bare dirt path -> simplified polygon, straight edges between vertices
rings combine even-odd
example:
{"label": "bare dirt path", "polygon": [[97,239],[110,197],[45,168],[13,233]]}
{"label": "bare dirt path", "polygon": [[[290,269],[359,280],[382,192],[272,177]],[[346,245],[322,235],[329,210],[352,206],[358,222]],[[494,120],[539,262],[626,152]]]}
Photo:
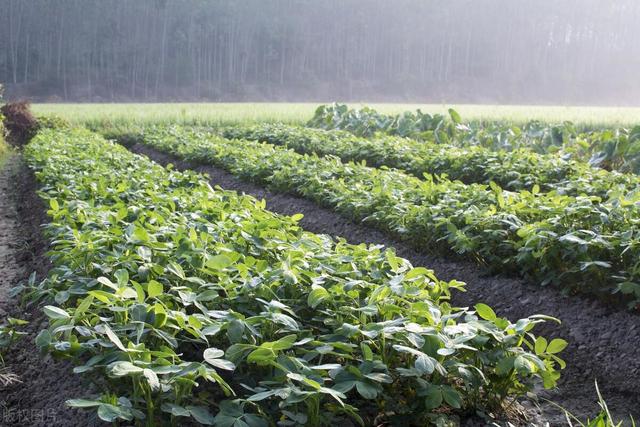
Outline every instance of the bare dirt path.
{"label": "bare dirt path", "polygon": [[[191,169],[206,173],[210,176],[212,185],[249,194],[259,199],[267,199],[267,209],[286,215],[302,212],[305,216],[299,224],[309,231],[344,237],[352,243],[377,243],[396,248],[398,254],[408,259],[415,265],[421,265],[433,269],[439,278],[446,280],[457,279],[466,282],[468,292],[454,294],[453,303],[458,306],[470,306],[481,301],[491,305],[499,315],[513,319],[541,313],[562,319],[562,325],[548,324],[535,331],[548,337],[562,337],[571,344],[561,355],[568,363],[557,390],[543,395],[570,410],[582,419],[595,416],[598,409],[594,380],[598,381],[599,387],[613,413],[620,418],[631,415],[640,420],[640,393],[637,388],[640,381],[640,316],[616,307],[609,307],[588,297],[563,295],[558,289],[541,287],[513,277],[490,276],[475,264],[461,260],[450,260],[415,251],[409,244],[396,240],[377,230],[350,221],[333,212],[305,199],[286,194],[272,192],[262,187],[243,181],[221,169],[206,165],[193,165],[140,144],[130,147],[133,152],[144,154],[161,164],[173,163],[177,169]],[[551,426],[567,425],[562,414],[551,405],[541,402],[541,411]]]}
{"label": "bare dirt path", "polygon": [[71,365],[39,353],[34,342],[37,333],[46,326],[47,321],[38,306],[22,306],[18,298],[11,295],[10,290],[20,282],[25,281],[34,270],[41,279],[50,267],[44,255],[47,247],[40,231],[40,225],[46,221],[45,210],[35,192],[35,180],[32,174],[22,162],[20,156],[15,154],[6,163],[0,172],[0,321],[9,316],[29,321],[28,325],[20,330],[28,333],[3,354],[6,364],[6,370],[16,377],[11,384],[0,384],[0,426],[60,426],[64,427],[93,425],[88,414],[67,408],[64,403],[67,399],[86,396],[88,385],[83,383],[79,376],[73,374]]}

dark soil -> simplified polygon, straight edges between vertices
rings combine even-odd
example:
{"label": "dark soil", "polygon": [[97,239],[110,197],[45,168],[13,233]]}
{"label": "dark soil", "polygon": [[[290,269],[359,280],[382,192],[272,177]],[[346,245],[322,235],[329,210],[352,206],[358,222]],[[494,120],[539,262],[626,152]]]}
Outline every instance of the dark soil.
{"label": "dark soil", "polygon": [[17,381],[7,386],[0,385],[0,426],[93,426],[93,415],[67,408],[64,402],[70,398],[86,397],[91,386],[83,382],[81,376],[73,374],[71,364],[39,353],[34,341],[39,331],[47,326],[47,321],[38,304],[22,304],[20,299],[9,294],[10,289],[21,282],[25,282],[32,272],[36,272],[38,279],[45,277],[50,266],[45,255],[48,246],[41,232],[41,224],[47,222],[45,208],[36,194],[36,179],[18,155],[14,155],[0,173],[0,262],[0,321],[8,316],[26,320],[30,323],[21,330],[27,333],[4,354],[6,370],[15,376]]}
{"label": "dark soil", "polygon": [[[453,303],[458,306],[471,306],[479,302],[488,303],[500,315],[513,320],[535,314],[545,314],[561,319],[562,324],[548,323],[538,328],[535,332],[548,338],[561,337],[570,342],[569,347],[560,355],[568,362],[557,390],[540,394],[566,408],[582,420],[595,416],[599,409],[594,383],[595,379],[614,417],[628,419],[629,414],[638,420],[640,416],[640,316],[585,296],[565,295],[557,288],[541,287],[513,277],[489,275],[474,263],[458,260],[451,260],[415,251],[408,242],[400,242],[379,231],[350,221],[330,210],[322,208],[312,202],[292,195],[272,192],[262,187],[243,181],[221,169],[206,165],[191,164],[136,143],[130,150],[146,155],[161,164],[173,163],[177,169],[191,169],[208,174],[213,185],[251,195],[259,199],[266,199],[269,210],[286,215],[304,213],[300,225],[309,231],[343,237],[353,243],[376,243],[395,248],[398,255],[406,258],[416,265],[426,266],[434,270],[439,278],[445,280],[457,279],[467,283],[467,292],[454,294]],[[539,410],[551,426],[566,425],[563,415],[553,406],[541,400]]]}

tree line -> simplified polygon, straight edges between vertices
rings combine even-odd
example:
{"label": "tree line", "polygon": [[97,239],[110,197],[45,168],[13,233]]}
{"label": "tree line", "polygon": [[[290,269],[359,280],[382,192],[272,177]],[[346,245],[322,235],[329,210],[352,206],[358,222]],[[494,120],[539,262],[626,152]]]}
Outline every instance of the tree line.
{"label": "tree line", "polygon": [[640,3],[630,0],[411,0],[59,0],[0,0],[0,79],[9,98],[28,97],[37,100],[147,101],[160,100],[303,100],[542,103],[633,104],[640,94],[636,76],[640,70]]}

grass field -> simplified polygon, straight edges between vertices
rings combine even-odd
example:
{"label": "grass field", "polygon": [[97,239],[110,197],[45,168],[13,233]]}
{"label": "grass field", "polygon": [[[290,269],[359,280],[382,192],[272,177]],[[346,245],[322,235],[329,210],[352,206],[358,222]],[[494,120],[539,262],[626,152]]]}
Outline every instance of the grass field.
{"label": "grass field", "polygon": [[[311,118],[319,103],[130,103],[126,104],[33,104],[33,110],[40,115],[56,114],[74,123],[97,124],[139,123],[144,124],[170,121],[187,124],[232,124],[242,122],[283,122],[292,124],[305,122]],[[640,108],[624,107],[588,107],[493,105],[451,105],[429,104],[359,104],[355,103],[350,106],[359,106],[368,105],[383,113],[397,113],[421,108],[423,112],[444,113],[451,107],[457,110],[464,120],[484,119],[489,120],[503,120],[509,122],[522,122],[534,119],[550,122],[561,122],[566,120],[589,126],[608,125],[630,126],[640,123]]]}

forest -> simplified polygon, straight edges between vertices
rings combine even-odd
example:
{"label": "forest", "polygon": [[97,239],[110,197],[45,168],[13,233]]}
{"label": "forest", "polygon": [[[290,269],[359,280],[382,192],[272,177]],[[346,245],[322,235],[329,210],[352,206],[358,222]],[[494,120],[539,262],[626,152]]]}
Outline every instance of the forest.
{"label": "forest", "polygon": [[6,84],[6,97],[48,101],[164,101],[181,100],[204,101],[403,101],[441,103],[635,104],[640,92],[636,77],[640,71],[640,29],[635,18],[640,10],[639,3],[629,0],[610,2],[599,0],[533,1],[453,0],[445,3],[432,0],[325,0],[224,1],[180,0],[68,0],[55,2],[44,0],[0,0],[0,81]]}

